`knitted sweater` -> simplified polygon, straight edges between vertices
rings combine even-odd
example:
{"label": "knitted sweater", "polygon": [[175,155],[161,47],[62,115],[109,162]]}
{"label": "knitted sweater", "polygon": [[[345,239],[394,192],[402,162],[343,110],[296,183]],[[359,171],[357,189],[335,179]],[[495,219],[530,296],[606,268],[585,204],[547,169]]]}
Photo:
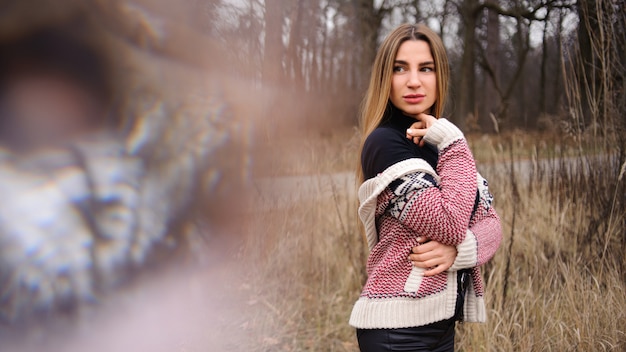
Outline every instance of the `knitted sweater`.
{"label": "knitted sweater", "polygon": [[[471,280],[464,302],[463,320],[471,322],[485,322],[486,315],[483,297],[484,289],[479,267],[490,259],[498,248],[501,238],[501,230],[499,218],[491,205],[493,199],[488,189],[486,181],[477,173],[474,160],[461,131],[446,119],[439,119],[429,130],[424,138],[426,142],[437,147],[439,154],[436,170],[422,158],[411,158],[395,163],[379,174],[363,183],[359,190],[359,216],[365,227],[370,253],[367,264],[368,279],[360,297],[354,306],[349,324],[361,329],[417,327],[454,317],[457,294],[457,271],[463,269],[471,269]],[[414,267],[408,259],[412,247],[417,246],[419,235],[457,248],[458,254],[452,267],[447,271],[432,277],[423,276],[424,269]]]}

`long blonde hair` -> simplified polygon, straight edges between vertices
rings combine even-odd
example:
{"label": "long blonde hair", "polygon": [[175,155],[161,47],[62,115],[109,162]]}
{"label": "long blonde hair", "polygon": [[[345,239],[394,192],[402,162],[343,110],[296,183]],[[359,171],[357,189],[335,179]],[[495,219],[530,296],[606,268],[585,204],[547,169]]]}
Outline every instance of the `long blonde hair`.
{"label": "long blonde hair", "polygon": [[[381,123],[391,113],[391,104],[389,100],[394,63],[400,46],[406,41],[413,40],[423,40],[429,44],[435,65],[437,88],[437,98],[431,111],[432,116],[440,117],[444,110],[447,94],[450,71],[447,54],[441,38],[433,31],[423,24],[412,25],[403,23],[388,35],[381,45],[377,53],[372,69],[369,86],[362,104],[360,120],[361,142],[361,150],[366,139]],[[359,156],[357,179],[360,185],[364,180],[364,176],[362,171],[360,155]]]}

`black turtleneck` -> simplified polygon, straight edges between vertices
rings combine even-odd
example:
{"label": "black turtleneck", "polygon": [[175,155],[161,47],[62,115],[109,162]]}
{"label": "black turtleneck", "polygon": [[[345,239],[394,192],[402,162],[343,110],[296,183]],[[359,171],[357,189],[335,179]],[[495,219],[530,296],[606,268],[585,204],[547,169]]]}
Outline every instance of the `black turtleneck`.
{"label": "black turtleneck", "polygon": [[418,146],[412,141],[406,138],[406,131],[416,120],[413,118],[405,115],[394,107],[389,117],[383,121],[380,126],[369,135],[364,144],[361,156],[361,163],[365,180],[372,178],[381,173],[389,167],[401,161],[413,158],[420,158],[426,161],[435,169],[438,161],[438,152],[436,147],[427,144],[423,147]]}

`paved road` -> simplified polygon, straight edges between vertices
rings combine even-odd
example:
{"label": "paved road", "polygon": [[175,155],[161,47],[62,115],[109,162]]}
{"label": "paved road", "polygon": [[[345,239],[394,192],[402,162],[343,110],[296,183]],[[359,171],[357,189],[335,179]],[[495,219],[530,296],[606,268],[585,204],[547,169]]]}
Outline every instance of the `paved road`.
{"label": "paved road", "polygon": [[[270,178],[263,178],[253,181],[254,194],[254,209],[279,209],[307,200],[307,201],[332,198],[334,193],[343,195],[346,191],[350,196],[354,196],[356,190],[353,172],[344,172],[340,173],[309,176],[290,176]],[[516,176],[526,182],[536,171],[541,171],[547,176],[563,167],[578,171],[579,158],[567,158],[565,159],[523,160],[516,161],[512,164],[504,162],[478,165],[479,172],[488,180],[499,174],[509,174],[512,165]]]}
{"label": "paved road", "polygon": [[333,198],[333,194],[341,194],[342,196],[347,192],[351,195],[355,194],[356,189],[353,172],[343,172],[341,173],[316,175],[312,176],[292,176],[268,178],[264,178],[253,181],[254,195],[254,200],[253,204],[256,209],[262,208],[267,210],[283,208],[305,200],[309,201],[313,200]]}

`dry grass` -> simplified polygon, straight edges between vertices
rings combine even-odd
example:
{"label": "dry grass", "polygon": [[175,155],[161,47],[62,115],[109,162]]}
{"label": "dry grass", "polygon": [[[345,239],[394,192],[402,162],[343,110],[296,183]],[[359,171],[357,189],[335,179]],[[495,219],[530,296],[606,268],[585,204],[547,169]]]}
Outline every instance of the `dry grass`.
{"label": "dry grass", "polygon": [[[583,248],[595,212],[586,203],[571,197],[551,197],[560,191],[549,188],[549,182],[545,182],[529,192],[529,184],[515,183],[491,174],[492,189],[496,197],[496,205],[501,216],[505,238],[498,254],[490,264],[486,273],[489,320],[485,325],[468,324],[458,326],[458,350],[465,351],[620,351],[625,349],[626,333],[626,287],[617,246],[612,248],[613,253],[602,258],[593,254],[597,249],[592,243]],[[624,228],[615,228],[604,234],[609,237],[624,242]],[[513,195],[515,186],[519,187],[520,198],[517,202]],[[510,259],[510,271],[506,273],[506,263]],[[548,179],[563,177],[558,172]],[[510,249],[512,235],[515,241]],[[508,280],[508,291],[504,291]],[[622,208],[622,220],[625,215]]]}
{"label": "dry grass", "polygon": [[[618,183],[619,164],[615,173],[615,163],[598,162],[590,172],[567,172],[569,164],[561,163],[552,170],[537,170],[531,180],[513,175],[510,171],[485,173],[496,199],[496,207],[502,218],[504,240],[495,258],[484,270],[487,286],[488,324],[458,324],[457,349],[461,351],[619,351],[626,349],[626,281],[621,255],[625,243],[624,178]],[[347,325],[349,314],[363,283],[366,254],[356,218],[354,192],[350,191],[351,184],[336,184],[333,196],[299,203],[288,209],[256,212],[250,222],[253,226],[244,248],[247,259],[256,266],[252,280],[259,289],[255,294],[265,313],[258,316],[254,324],[260,333],[258,351],[358,351],[353,329]],[[331,153],[326,145],[321,151],[311,150],[314,160],[353,160],[356,151],[340,146]],[[520,152],[504,147],[484,153],[495,160],[517,159]],[[617,202],[613,201],[612,220],[605,219],[606,211],[602,206],[610,194],[618,194]],[[590,192],[589,186],[576,192],[576,187],[600,175],[605,175],[591,184],[603,183],[606,187]],[[315,164],[321,170],[333,169],[335,165]]]}
{"label": "dry grass", "polygon": [[259,149],[254,152],[255,165],[259,165],[255,171],[256,175],[261,177],[278,176],[305,175],[325,174],[337,172],[352,171],[356,168],[355,157],[359,143],[359,136],[355,128],[343,128],[325,132],[312,132],[307,135],[296,135],[291,138],[280,138],[276,135],[264,138]]}

